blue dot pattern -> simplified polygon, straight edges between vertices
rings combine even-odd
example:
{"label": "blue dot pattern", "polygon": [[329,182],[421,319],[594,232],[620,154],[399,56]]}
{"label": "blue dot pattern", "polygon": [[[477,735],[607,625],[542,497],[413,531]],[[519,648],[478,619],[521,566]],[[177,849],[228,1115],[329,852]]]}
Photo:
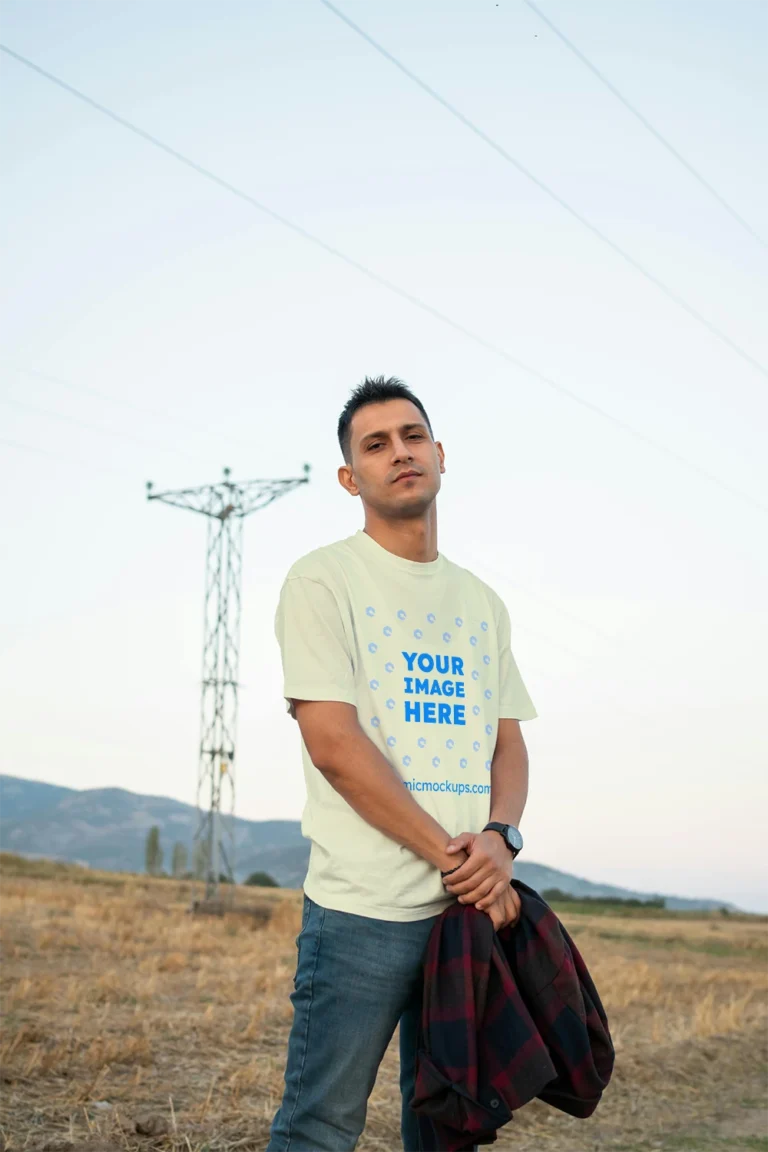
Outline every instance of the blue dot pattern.
{"label": "blue dot pattern", "polygon": [[[387,624],[382,627],[381,635],[388,640],[395,636],[394,643],[398,648],[397,628]],[[392,651],[393,660],[388,660],[384,665],[385,672],[391,675],[397,671],[399,664]],[[473,752],[478,753],[483,749],[487,754],[490,748],[478,739],[472,742]],[[385,703],[387,710],[391,713],[395,713],[399,703],[390,696]],[[471,713],[473,717],[481,717],[483,709],[478,703],[471,703]],[[411,768],[413,764],[413,756],[404,754],[400,761],[404,768]],[[462,616],[455,616],[452,621],[458,630],[468,624]],[[449,751],[456,749],[457,740],[450,736],[445,741],[445,748]],[[384,733],[387,747],[394,748],[397,743],[395,736]],[[378,730],[383,723],[379,716],[375,715],[370,718],[370,725]],[[443,643],[447,645],[453,641],[452,633],[446,630],[441,634]],[[369,681],[369,688],[375,692],[381,688],[380,680],[374,678]],[[436,625],[437,619],[435,612],[430,612],[425,615],[428,625]],[[487,669],[492,663],[492,655],[485,652],[482,656],[482,663]],[[485,736],[492,738],[495,728],[493,724],[489,723],[484,725]],[[379,651],[379,645],[372,641],[367,644],[369,653],[376,655]],[[463,771],[470,766],[470,760],[462,756],[457,764]],[[413,636],[417,641],[423,639],[424,634],[421,628],[415,627],[412,631]],[[470,672],[472,681],[476,683],[481,679],[481,674],[477,667]],[[428,739],[422,736],[416,742],[420,750],[428,748]],[[441,765],[440,756],[435,755],[431,757],[431,766],[437,770]],[[473,634],[469,636],[469,645],[475,649],[479,643],[478,635]],[[372,604],[365,609],[367,617],[372,618],[378,611]],[[494,692],[489,688],[484,688],[483,694],[485,701],[491,701]],[[406,610],[400,609],[396,614],[398,621],[405,621],[407,617]],[[479,626],[482,632],[489,632],[488,621],[480,621]],[[491,772],[492,760],[484,760],[485,769]],[[392,649],[385,645],[382,654],[389,653]],[[474,689],[469,689],[470,700],[466,703],[470,705]],[[447,760],[446,766],[455,765],[457,761]],[[380,667],[377,661],[373,669],[377,671]],[[468,630],[472,627],[473,622],[469,621]],[[390,681],[390,692],[394,685]],[[463,743],[459,740],[459,751]],[[474,662],[467,659],[465,664]],[[473,762],[479,767],[478,761]],[[473,625],[477,627],[477,620]]]}

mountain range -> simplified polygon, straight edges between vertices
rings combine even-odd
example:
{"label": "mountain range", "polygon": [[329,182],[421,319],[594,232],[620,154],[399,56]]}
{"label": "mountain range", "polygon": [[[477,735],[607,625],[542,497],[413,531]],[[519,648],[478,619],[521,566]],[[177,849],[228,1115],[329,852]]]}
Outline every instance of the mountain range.
{"label": "mountain range", "polygon": [[[78,863],[98,870],[140,872],[144,871],[146,835],[152,826],[158,825],[167,868],[175,842],[184,844],[190,855],[199,820],[195,807],[167,797],[141,795],[117,787],[81,790],[0,774],[0,846],[4,852]],[[235,818],[236,877],[240,881],[256,870],[268,871],[282,887],[299,888],[304,881],[309,855],[309,842],[302,837],[300,822],[285,820],[255,821]],[[515,876],[540,892],[553,887],[575,896],[648,899],[653,895],[590,881],[522,858],[515,865]],[[701,910],[723,907],[722,901],[665,896],[667,908]]]}

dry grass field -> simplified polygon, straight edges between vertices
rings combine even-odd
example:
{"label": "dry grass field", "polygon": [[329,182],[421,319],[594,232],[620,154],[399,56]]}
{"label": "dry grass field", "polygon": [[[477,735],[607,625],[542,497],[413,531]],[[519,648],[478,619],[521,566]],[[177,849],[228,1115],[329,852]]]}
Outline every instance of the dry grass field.
{"label": "dry grass field", "polygon": [[[61,1152],[71,1148],[102,1152],[159,1149],[210,1152],[265,1149],[271,1120],[280,1099],[300,911],[300,892],[239,889],[238,900],[271,904],[273,917],[265,925],[242,913],[219,918],[190,916],[191,884],[88,872],[59,866],[22,864],[6,856],[2,861],[2,1005],[0,1147]],[[595,915],[564,911],[561,915],[583,952],[605,1002],[617,1050],[617,1071],[602,1104],[590,1121],[575,1121],[534,1101],[498,1136],[498,1152],[588,1152],[599,1149],[735,1152],[768,1148],[766,1037],[768,986],[768,925],[765,918]],[[399,1148],[396,1044],[382,1066],[359,1148],[365,1152]]]}

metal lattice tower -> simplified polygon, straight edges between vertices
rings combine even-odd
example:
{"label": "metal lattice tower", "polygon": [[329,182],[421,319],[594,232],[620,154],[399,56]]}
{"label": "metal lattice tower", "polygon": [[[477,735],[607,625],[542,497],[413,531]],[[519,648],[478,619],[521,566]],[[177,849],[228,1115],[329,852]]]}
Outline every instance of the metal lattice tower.
{"label": "metal lattice tower", "polygon": [[207,532],[200,746],[197,785],[197,803],[200,819],[196,840],[205,847],[206,901],[219,899],[219,877],[222,867],[229,879],[234,880],[235,749],[238,703],[238,679],[241,597],[243,523],[246,516],[261,509],[309,480],[310,465],[305,464],[303,478],[231,482],[229,468],[225,468],[223,482],[178,491],[154,493],[152,482],[147,482],[147,498],[203,514],[207,517]]}

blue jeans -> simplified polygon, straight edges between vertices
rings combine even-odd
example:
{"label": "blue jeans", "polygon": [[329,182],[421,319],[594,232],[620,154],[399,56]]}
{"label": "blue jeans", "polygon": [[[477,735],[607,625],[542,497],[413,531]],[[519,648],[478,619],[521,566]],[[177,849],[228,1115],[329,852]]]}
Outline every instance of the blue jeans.
{"label": "blue jeans", "polygon": [[420,1152],[417,1118],[409,1108],[414,1089],[416,1046],[422,999],[422,963],[429,935],[437,917],[411,922],[385,921],[323,908],[304,895],[302,930],[297,938],[298,960],[291,1001],[295,1012],[289,1039],[283,1100],[272,1124],[267,1152],[352,1152],[364,1128],[368,1101],[382,1058],[400,1021],[400,1087],[402,1099],[401,1133],[405,1152]]}

